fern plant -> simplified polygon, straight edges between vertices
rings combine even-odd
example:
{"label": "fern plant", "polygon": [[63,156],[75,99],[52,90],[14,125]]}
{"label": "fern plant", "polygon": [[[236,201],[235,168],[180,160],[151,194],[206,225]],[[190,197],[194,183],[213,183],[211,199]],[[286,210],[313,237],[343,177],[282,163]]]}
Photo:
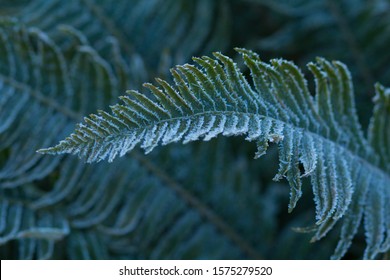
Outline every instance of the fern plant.
{"label": "fern plant", "polygon": [[[349,72],[345,66],[337,61],[332,63],[320,58],[316,62],[308,65],[315,78],[316,90],[314,99],[309,93],[307,82],[298,68],[293,64],[284,60],[272,60],[270,64],[262,62],[255,53],[242,49],[237,49],[243,56],[245,62],[251,72],[253,88],[231,59],[219,53],[214,54],[218,61],[207,57],[193,59],[200,67],[187,64],[172,70],[175,86],[158,79],[159,87],[146,83],[156,101],[136,91],[129,91],[130,96],[121,97],[123,104],[111,106],[112,114],[101,111],[84,119],[85,123],[79,125],[74,133],[54,147],[38,151],[44,153],[58,154],[65,153],[78,154],[89,162],[107,159],[111,162],[117,156],[123,156],[138,144],[149,154],[158,144],[164,145],[179,141],[186,143],[202,138],[207,141],[221,134],[227,136],[244,134],[247,141],[255,141],[257,146],[256,159],[265,153],[269,142],[277,143],[279,151],[279,170],[274,179],[286,178],[290,185],[289,212],[293,210],[302,194],[302,177],[310,177],[316,208],[316,222],[313,241],[323,238],[338,220],[343,219],[341,238],[334,256],[338,258],[344,255],[364,215],[367,244],[364,258],[374,258],[379,253],[389,250],[389,222],[387,218],[390,192],[388,188],[390,168],[388,142],[390,102],[390,90],[377,85],[376,105],[366,140],[358,122],[355,110],[353,89]],[[363,169],[368,173],[363,175]]]}
{"label": "fern plant", "polygon": [[[54,0],[13,1],[3,0],[0,8],[0,257],[8,259],[241,259],[249,258],[316,259],[328,258],[333,254],[333,258],[383,258],[388,247],[388,90],[379,85],[372,87],[374,79],[386,84],[389,80],[387,46],[389,42],[386,1],[310,1],[226,0],[127,1],[81,0],[64,1]],[[53,146],[74,130],[74,124],[99,109],[98,113],[89,116],[76,130],[86,141],[72,144],[66,141],[59,145],[87,160],[80,160],[72,156],[48,156],[35,152],[39,148]],[[109,105],[116,103],[120,94],[157,76],[157,84],[145,84],[149,90],[141,93],[132,91],[109,113]],[[346,62],[354,79],[355,97],[349,72],[343,64],[320,59],[308,65],[315,79],[308,78],[304,64],[318,55]],[[239,54],[230,51],[237,45],[258,51],[264,59],[282,56],[295,61],[300,67],[284,60],[261,61],[255,52],[239,49]],[[208,55],[194,60],[197,65],[186,64],[191,56]],[[227,51],[228,57],[218,53],[213,59],[210,50]],[[144,155],[139,152],[135,141],[150,154]],[[181,64],[170,75],[168,69],[176,64]],[[186,145],[178,143],[158,147],[173,142],[192,142]],[[374,106],[369,101],[375,90]],[[120,157],[108,163],[102,159]],[[132,135],[140,136],[133,142],[129,141]],[[68,140],[81,140],[72,134]],[[357,112],[363,128],[358,126]],[[210,140],[206,144],[195,139]],[[288,181],[292,192],[288,197]]]}

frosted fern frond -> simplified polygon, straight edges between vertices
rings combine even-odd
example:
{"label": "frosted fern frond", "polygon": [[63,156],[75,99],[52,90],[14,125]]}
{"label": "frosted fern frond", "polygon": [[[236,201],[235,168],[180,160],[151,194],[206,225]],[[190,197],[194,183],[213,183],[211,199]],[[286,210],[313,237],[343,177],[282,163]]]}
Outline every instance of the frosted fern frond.
{"label": "frosted fern frond", "polygon": [[306,80],[297,66],[288,61],[277,59],[267,63],[261,61],[257,54],[246,50],[238,49],[251,72],[253,87],[231,59],[219,53],[215,53],[216,60],[208,57],[194,58],[198,66],[187,64],[172,70],[174,86],[157,78],[158,85],[144,84],[156,98],[152,99],[136,91],[129,91],[129,95],[121,97],[123,103],[112,106],[112,114],[102,111],[86,118],[84,123],[80,124],[74,133],[54,147],[40,150],[44,153],[57,154],[66,153],[77,154],[90,162],[106,159],[112,161],[115,157],[124,155],[138,144],[149,154],[156,146],[179,141],[186,143],[200,139],[207,141],[221,134],[225,136],[244,135],[246,140],[256,142],[257,150],[255,157],[259,157],[266,152],[269,142],[277,143],[279,150],[279,170],[274,179],[286,178],[291,187],[289,207],[291,212],[302,194],[302,177],[310,177],[316,210],[316,231],[312,241],[320,239],[342,218],[341,238],[334,257],[339,258],[344,255],[364,216],[367,239],[366,258],[374,258],[379,253],[389,249],[389,209],[390,185],[388,154],[388,91],[377,85],[377,104],[367,141],[356,116],[351,76],[346,66],[339,62],[329,62],[321,58],[307,65],[314,76],[316,88],[314,97],[310,94]]}

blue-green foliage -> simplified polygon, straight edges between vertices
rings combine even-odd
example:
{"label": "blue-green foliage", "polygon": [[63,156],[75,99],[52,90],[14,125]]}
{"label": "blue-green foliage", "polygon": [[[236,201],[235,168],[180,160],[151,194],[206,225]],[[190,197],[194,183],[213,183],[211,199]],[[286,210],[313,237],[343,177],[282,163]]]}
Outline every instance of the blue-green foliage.
{"label": "blue-green foliage", "polygon": [[[138,71],[143,71],[144,66],[152,74],[161,71],[166,72],[171,65],[188,61],[193,54],[200,51],[207,52],[223,48],[229,39],[227,33],[230,24],[227,10],[222,1],[194,0],[187,1],[163,0],[147,0],[117,1],[114,6],[110,0],[69,0],[64,6],[63,1],[55,0],[39,0],[34,2],[20,13],[19,18],[28,25],[38,27],[54,37],[58,37],[57,28],[62,25],[70,25],[81,32],[85,39],[100,53],[111,60],[111,56],[107,52],[107,46],[110,41],[115,40],[122,51],[124,60],[130,63],[139,63],[136,57],[142,56],[142,61],[145,65],[136,69]],[[65,49],[68,45],[67,38],[57,38],[58,44]],[[216,16],[220,19],[216,22],[212,19]],[[226,42],[217,39],[221,36]]]}
{"label": "blue-green foliage", "polygon": [[[244,59],[235,59],[241,67],[217,52],[217,60],[207,57],[196,59],[197,67],[186,64],[192,56],[210,55],[212,51],[231,50],[237,44],[262,51],[265,55],[293,57],[301,65],[318,54],[345,61],[351,68],[360,101],[372,91],[374,79],[386,84],[390,78],[386,67],[390,58],[383,49],[390,40],[386,18],[387,2],[378,0],[350,5],[349,1],[279,1],[277,5],[268,0],[194,1],[167,1],[43,0],[25,1],[3,1],[0,6],[0,257],[5,258],[35,259],[40,258],[97,259],[264,258],[330,258],[335,247],[334,258],[343,256],[352,243],[351,257],[377,258],[389,249],[389,91],[378,84],[372,120],[363,110],[363,123],[368,123],[367,134],[361,129],[356,115],[351,81],[347,69],[340,63],[331,64],[322,59],[309,66],[317,82],[314,90],[310,77],[308,88],[298,67],[283,60],[272,60],[270,64],[261,62],[255,53],[241,49]],[[113,157],[121,150],[123,157],[111,163],[86,164],[73,156],[49,156],[36,153],[39,148],[53,146],[74,130],[74,125],[90,113],[109,109],[128,88],[135,88],[157,76],[169,80],[169,68],[176,64],[184,64],[173,70],[173,79],[167,83],[160,79],[154,85],[146,84],[151,91],[123,97],[124,103],[113,106],[115,119],[103,112],[90,116],[85,124],[95,129],[80,128],[90,140],[97,136],[101,145],[82,144],[71,151],[83,151],[90,161],[101,160],[104,143],[111,147],[106,154]],[[144,149],[152,152],[145,156],[137,150],[126,153],[136,142],[118,150],[115,146],[132,133],[136,133]],[[154,149],[157,144],[211,138],[218,135],[245,135],[241,138],[216,138],[207,143],[173,144]],[[314,223],[314,240],[327,236],[314,244],[309,242],[309,236],[290,230]],[[286,177],[291,187],[290,199],[283,179],[276,183],[270,180],[276,172],[278,180]],[[292,210],[300,197],[300,202],[293,214],[285,215],[286,204]],[[124,123],[120,114],[126,111],[134,115]],[[358,228],[362,224],[366,235],[364,247],[359,243],[364,231]],[[268,149],[267,156],[253,161],[253,154],[261,155]],[[315,207],[308,189],[311,183]],[[118,136],[118,124],[124,134]],[[343,39],[347,44],[334,44]]]}
{"label": "blue-green foliage", "polygon": [[[388,212],[390,191],[386,186],[390,182],[387,138],[390,91],[378,85],[377,89],[375,113],[371,121],[369,133],[370,145],[363,135],[355,110],[353,90],[349,72],[345,66],[338,61],[331,63],[322,59],[308,65],[315,78],[316,90],[314,98],[310,95],[305,78],[295,64],[282,60],[272,60],[270,64],[262,62],[256,54],[239,48],[250,71],[254,88],[250,85],[231,59],[218,53],[213,54],[218,60],[207,57],[193,59],[200,67],[187,64],[172,70],[175,87],[159,79],[160,87],[146,84],[156,99],[155,101],[136,91],[129,91],[130,96],[121,97],[123,104],[111,106],[112,115],[102,111],[97,115],[92,114],[79,125],[74,133],[54,147],[39,151],[44,153],[57,154],[69,153],[77,154],[88,162],[96,162],[106,159],[113,161],[115,157],[124,155],[138,144],[148,153],[158,146],[180,141],[186,143],[200,139],[207,141],[221,134],[225,136],[245,135],[245,140],[257,142],[256,159],[266,153],[269,142],[279,144],[279,170],[274,179],[286,178],[291,186],[289,212],[293,210],[302,194],[302,178],[310,176],[316,207],[316,232],[312,240],[316,241],[324,237],[339,219],[343,218],[342,235],[335,257],[343,256],[360,223],[363,213],[365,217],[365,227],[368,244],[365,255],[368,259],[388,250],[387,231],[390,225],[384,214]],[[350,208],[352,199],[358,205]],[[363,177],[362,170],[368,172]],[[302,163],[303,171],[298,167]]]}

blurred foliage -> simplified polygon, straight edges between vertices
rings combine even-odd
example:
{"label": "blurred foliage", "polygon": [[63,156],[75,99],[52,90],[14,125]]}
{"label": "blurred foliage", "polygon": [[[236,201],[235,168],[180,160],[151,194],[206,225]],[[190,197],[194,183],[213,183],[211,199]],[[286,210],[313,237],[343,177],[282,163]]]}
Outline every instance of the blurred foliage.
{"label": "blurred foliage", "polygon": [[[310,244],[310,234],[297,233],[293,228],[312,225],[315,213],[308,182],[301,202],[291,215],[287,213],[288,187],[285,182],[276,183],[271,180],[277,169],[277,155],[275,146],[261,159],[253,160],[255,146],[238,138],[216,139],[207,144],[173,145],[157,149],[146,157],[137,150],[112,163],[85,164],[72,157],[51,157],[35,154],[36,149],[55,144],[72,130],[81,117],[116,102],[119,95],[157,77],[167,78],[169,67],[189,62],[192,56],[208,55],[213,51],[221,51],[234,57],[233,47],[244,47],[259,52],[264,60],[279,57],[293,60],[302,67],[316,56],[345,62],[352,71],[359,117],[365,128],[371,115],[375,80],[389,87],[390,75],[390,2],[386,0],[280,0],[120,0],[116,1],[102,0],[1,0],[0,8],[0,258],[5,259],[254,259],[329,259],[336,246],[339,233],[337,229],[330,232],[325,239]],[[365,246],[364,233],[360,230],[345,258],[360,259]]]}

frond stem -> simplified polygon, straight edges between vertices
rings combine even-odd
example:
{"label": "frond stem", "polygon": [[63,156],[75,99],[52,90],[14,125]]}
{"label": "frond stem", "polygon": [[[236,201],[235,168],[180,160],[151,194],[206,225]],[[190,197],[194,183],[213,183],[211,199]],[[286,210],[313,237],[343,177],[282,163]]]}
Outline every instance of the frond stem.
{"label": "frond stem", "polygon": [[38,91],[33,89],[29,86],[13,79],[0,74],[0,79],[4,81],[7,85],[8,84],[12,87],[27,93],[40,102],[45,105],[51,108],[52,108],[68,117],[77,121],[81,121],[82,115],[74,112],[75,111],[70,110],[54,100],[45,96]]}
{"label": "frond stem", "polygon": [[124,48],[128,54],[134,53],[133,52],[133,48],[130,44],[129,40],[126,40],[126,35],[118,28],[113,20],[105,14],[105,13],[94,1],[88,0],[82,0],[82,1],[87,8],[95,15],[112,35],[116,38],[117,38],[122,48]]}
{"label": "frond stem", "polygon": [[[160,120],[162,121],[157,121],[152,124],[148,125],[150,130],[152,126],[157,125],[163,122],[166,122],[178,120],[184,120],[190,117],[201,116],[214,115],[220,115],[239,114],[253,116],[259,116],[263,118],[267,118],[271,119],[275,122],[282,122],[286,126],[291,126],[296,130],[303,130],[303,133],[307,133],[311,134],[315,138],[321,138],[322,141],[330,143],[334,145],[341,150],[345,150],[352,158],[356,158],[358,162],[359,161],[365,166],[370,169],[376,174],[382,174],[386,179],[390,181],[390,174],[387,174],[386,171],[377,166],[372,162],[351,150],[337,142],[338,141],[333,141],[320,134],[310,131],[300,127],[294,126],[292,124],[267,116],[254,113],[245,112],[227,111],[205,111],[197,113],[187,116],[173,117],[168,119]],[[119,134],[119,137],[126,137],[126,135]]]}
{"label": "frond stem", "polygon": [[149,160],[145,156],[139,152],[134,151],[130,154],[132,156],[146,167],[149,171],[153,173],[163,181],[169,187],[173,190],[191,206],[198,210],[201,216],[212,223],[216,228],[224,234],[244,252],[249,258],[254,259],[263,259],[259,252],[255,251],[251,245],[246,241],[230,226],[226,223],[211,209],[194,196],[183,187],[171,178],[170,176],[160,169]]}

